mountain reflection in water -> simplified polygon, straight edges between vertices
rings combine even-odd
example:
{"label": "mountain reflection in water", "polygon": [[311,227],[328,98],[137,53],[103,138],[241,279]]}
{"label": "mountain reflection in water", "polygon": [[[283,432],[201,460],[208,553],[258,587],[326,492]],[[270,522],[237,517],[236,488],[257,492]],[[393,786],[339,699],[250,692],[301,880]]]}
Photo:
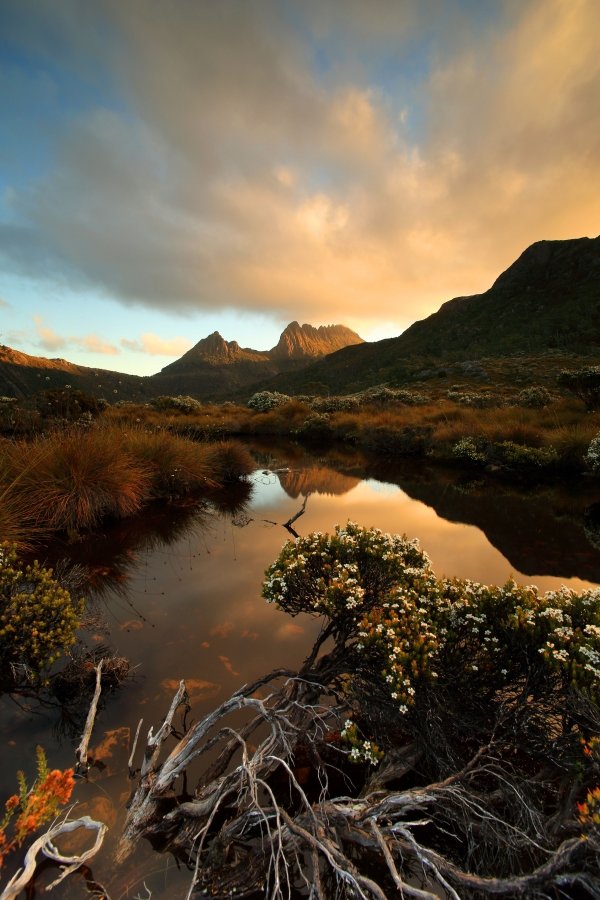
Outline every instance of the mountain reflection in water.
{"label": "mountain reflection in water", "polygon": [[[595,495],[588,484],[531,488],[413,463],[375,462],[346,450],[312,455],[295,445],[278,448],[271,443],[253,446],[259,464],[253,478],[215,503],[152,506],[138,519],[112,524],[93,537],[70,546],[51,546],[43,556],[87,583],[81,592],[89,598],[87,626],[81,637],[89,649],[107,645],[111,652],[129,660],[135,674],[118,689],[103,693],[91,745],[92,766],[88,782],[78,787],[78,814],[94,814],[113,825],[105,849],[93,862],[94,877],[105,885],[111,897],[144,895],[144,880],[154,899],[185,896],[186,873],[174,874],[174,865],[141,844],[127,872],[115,871],[111,860],[129,790],[127,763],[137,722],[144,717],[143,735],[162,720],[181,677],[187,681],[195,721],[245,683],[278,666],[298,668],[320,629],[319,621],[303,614],[292,619],[263,601],[260,595],[263,574],[290,535],[281,526],[299,511],[308,496],[304,513],[293,525],[302,536],[314,530],[327,531],[348,520],[418,538],[438,575],[467,577],[488,583],[503,583],[511,574],[519,581],[534,581],[542,591],[567,583],[576,588],[600,582],[599,518],[600,490]],[[80,706],[70,717],[58,707],[36,708],[36,716],[4,699],[0,709],[0,736],[3,752],[0,787],[5,798],[14,792],[16,770],[34,765],[32,746],[44,745],[52,767],[72,765],[79,722],[89,700],[82,696]],[[56,898],[69,896],[67,887]]]}

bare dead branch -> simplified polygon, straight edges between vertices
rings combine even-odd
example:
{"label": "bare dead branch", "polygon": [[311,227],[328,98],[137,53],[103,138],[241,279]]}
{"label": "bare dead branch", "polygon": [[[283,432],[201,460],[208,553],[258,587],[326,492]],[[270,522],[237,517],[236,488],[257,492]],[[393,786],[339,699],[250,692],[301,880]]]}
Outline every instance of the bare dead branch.
{"label": "bare dead branch", "polygon": [[[26,853],[23,868],[17,871],[8,883],[0,896],[0,900],[12,900],[17,897],[33,877],[37,864],[37,858],[40,853],[47,858],[59,863],[64,867],[62,872],[58,879],[48,886],[47,890],[51,889],[93,856],[100,849],[107,829],[105,824],[94,820],[86,815],[78,819],[65,821],[53,826],[31,844]],[[79,855],[71,856],[65,856],[58,851],[54,844],[55,839],[63,834],[71,832],[81,827],[96,832],[96,838],[93,845]]]}
{"label": "bare dead branch", "polygon": [[102,658],[95,668],[96,672],[96,680],[94,694],[89,709],[82,737],[80,743],[75,751],[77,763],[76,767],[78,771],[88,772],[88,763],[87,759],[88,747],[94,724],[101,691],[101,685],[102,669],[104,661]]}

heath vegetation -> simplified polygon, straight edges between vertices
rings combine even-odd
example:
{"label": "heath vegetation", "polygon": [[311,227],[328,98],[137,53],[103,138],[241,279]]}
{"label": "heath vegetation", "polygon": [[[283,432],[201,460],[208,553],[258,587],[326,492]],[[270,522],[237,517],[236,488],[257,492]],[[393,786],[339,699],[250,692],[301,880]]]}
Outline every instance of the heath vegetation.
{"label": "heath vegetation", "polygon": [[[462,579],[437,578],[417,541],[348,523],[331,534],[317,532],[287,543],[266,574],[263,597],[289,615],[306,613],[323,618],[322,634],[299,672],[277,670],[244,687],[185,733],[161,765],[154,741],[127,817],[119,858],[124,858],[142,834],[185,857],[194,873],[192,890],[220,896],[234,893],[280,897],[303,885],[312,897],[327,898],[347,891],[369,899],[400,895],[424,897],[597,897],[600,886],[597,862],[600,849],[600,743],[597,737],[600,707],[600,590],[541,592],[534,585],[489,586]],[[165,815],[164,805],[193,760],[197,787]],[[183,681],[166,718],[169,725],[186,692]]]}

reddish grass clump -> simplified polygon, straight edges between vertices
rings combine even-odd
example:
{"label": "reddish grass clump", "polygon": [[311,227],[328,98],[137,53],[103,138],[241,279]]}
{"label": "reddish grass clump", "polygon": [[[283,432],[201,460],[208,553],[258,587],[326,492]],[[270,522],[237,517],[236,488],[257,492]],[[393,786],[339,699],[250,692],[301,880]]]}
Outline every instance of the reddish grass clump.
{"label": "reddish grass clump", "polygon": [[181,496],[205,487],[213,487],[216,480],[212,474],[208,448],[165,430],[146,431],[142,429],[135,429],[122,434],[125,450],[134,457],[138,464],[144,466],[151,476],[150,494],[154,497]]}
{"label": "reddish grass clump", "polygon": [[220,484],[230,483],[250,474],[254,471],[256,465],[250,453],[240,444],[234,441],[225,441],[221,443],[208,445],[206,457],[211,469],[213,479]]}
{"label": "reddish grass clump", "polygon": [[27,498],[42,524],[54,530],[74,530],[94,526],[103,518],[111,516],[121,518],[137,512],[148,495],[151,474],[148,466],[124,449],[122,434],[114,429],[96,429],[89,431],[54,432],[29,444],[15,444],[12,452],[13,458],[21,454],[32,461],[19,476],[16,485],[16,494]]}

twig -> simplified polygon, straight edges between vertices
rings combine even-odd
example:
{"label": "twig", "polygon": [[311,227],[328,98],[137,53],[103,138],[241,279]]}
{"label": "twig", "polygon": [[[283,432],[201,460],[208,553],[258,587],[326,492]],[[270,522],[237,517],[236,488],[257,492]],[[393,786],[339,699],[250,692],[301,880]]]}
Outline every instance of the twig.
{"label": "twig", "polygon": [[77,771],[83,770],[85,773],[89,769],[87,756],[89,743],[94,725],[98,703],[101,691],[101,676],[104,659],[101,659],[96,667],[96,683],[93,697],[89,709],[82,737],[80,743],[75,751],[77,762]]}
{"label": "twig", "polygon": [[129,777],[132,778],[135,773],[133,766],[133,762],[138,740],[141,727],[143,723],[143,718],[141,718],[138,723],[134,739],[130,756],[128,762],[128,769]]}

